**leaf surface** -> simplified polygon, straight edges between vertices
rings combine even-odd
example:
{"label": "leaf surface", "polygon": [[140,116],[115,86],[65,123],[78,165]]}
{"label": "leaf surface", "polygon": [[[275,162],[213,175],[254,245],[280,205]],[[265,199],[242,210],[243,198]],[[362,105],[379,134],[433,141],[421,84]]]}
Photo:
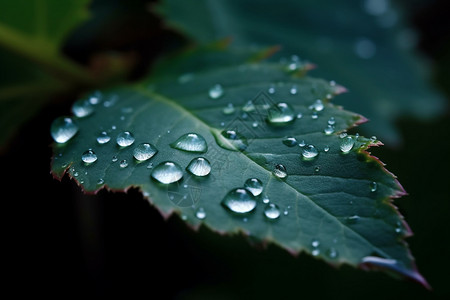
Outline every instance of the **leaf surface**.
{"label": "leaf surface", "polygon": [[[329,103],[330,99],[344,90],[341,86],[319,79],[304,76],[306,65],[299,62],[294,70],[288,64],[242,61],[243,53],[237,53],[233,50],[192,53],[180,59],[172,58],[160,64],[154,76],[138,85],[122,87],[102,92],[100,103],[93,105],[93,114],[80,118],[73,117],[79,127],[77,134],[66,143],[53,145],[54,153],[52,170],[55,177],[61,178],[66,172],[79,183],[86,192],[95,192],[102,188],[125,190],[135,186],[166,216],[176,213],[187,223],[195,228],[202,224],[215,231],[229,234],[241,232],[263,242],[275,243],[293,253],[304,251],[333,265],[348,264],[365,268],[379,267],[427,284],[418,272],[404,240],[411,232],[391,202],[391,198],[401,196],[404,191],[393,175],[388,172],[379,161],[367,152],[368,147],[380,144],[377,140],[354,136],[345,136],[345,130],[364,121],[363,117]],[[227,210],[224,200],[232,190],[243,189],[248,179],[258,179],[262,184],[262,194],[249,198],[257,204],[250,212],[242,214]],[[153,178],[159,165],[169,161],[181,167],[182,179],[172,184],[162,184]],[[179,138],[192,132],[204,138],[207,147],[193,152],[177,149]],[[192,160],[198,157],[206,158],[211,164],[211,173],[203,178],[186,171]],[[133,157],[135,149],[142,143],[149,143],[159,151],[147,161],[139,161]],[[134,137],[134,143],[125,147],[117,145],[116,140],[124,132],[130,132]],[[96,161],[89,163],[83,162],[82,155],[95,153]],[[279,216],[267,217],[270,204],[276,205]],[[348,151],[341,151],[345,139],[353,143]],[[111,137],[107,143],[97,143],[98,136]],[[277,171],[284,170],[279,165],[284,165],[287,177],[277,176]],[[273,122],[280,112],[283,122],[277,125]],[[294,110],[287,113],[279,103],[284,103]],[[334,130],[333,134],[324,132],[331,122]],[[314,149],[317,154],[313,157],[305,151]]]}

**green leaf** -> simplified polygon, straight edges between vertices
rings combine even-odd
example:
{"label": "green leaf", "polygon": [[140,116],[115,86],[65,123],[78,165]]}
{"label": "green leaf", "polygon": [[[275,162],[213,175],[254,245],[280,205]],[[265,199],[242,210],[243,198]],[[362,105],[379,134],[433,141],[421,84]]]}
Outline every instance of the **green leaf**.
{"label": "green leaf", "polygon": [[92,78],[88,72],[62,55],[60,49],[64,40],[73,28],[85,20],[89,16],[86,9],[88,0],[72,0],[68,1],[48,0],[33,1],[23,0],[16,1],[3,1],[0,5],[0,62],[2,66],[2,72],[0,76],[0,105],[2,114],[0,116],[2,128],[5,128],[0,136],[0,145],[4,145],[7,140],[17,128],[51,99],[52,95],[67,89],[72,84],[86,84],[92,82]]}
{"label": "green leaf", "polygon": [[402,11],[389,2],[374,7],[371,1],[332,1],[328,0],[284,1],[278,4],[268,0],[255,2],[250,0],[238,1],[220,1],[198,0],[194,2],[165,0],[156,9],[165,17],[166,22],[195,41],[204,43],[230,36],[237,45],[281,45],[283,50],[277,58],[289,59],[290,55],[298,55],[319,64],[320,68],[315,71],[316,76],[336,80],[348,88],[350,92],[338,99],[339,103],[352,110],[361,113],[372,121],[362,129],[376,135],[391,145],[401,144],[401,137],[394,124],[399,117],[409,116],[425,119],[440,115],[445,105],[444,99],[430,88],[426,74],[428,69],[421,57],[413,51],[416,34],[402,21]]}
{"label": "green leaf", "polygon": [[[103,188],[123,191],[136,187],[166,216],[176,213],[192,227],[206,226],[217,232],[229,234],[242,233],[262,242],[274,243],[293,253],[303,251],[334,265],[348,264],[364,268],[380,268],[427,284],[417,271],[404,239],[412,233],[390,200],[405,193],[399,183],[367,149],[380,144],[378,140],[344,135],[347,129],[364,121],[363,117],[329,103],[333,96],[343,91],[342,87],[324,80],[303,76],[306,65],[299,61],[294,69],[290,64],[242,61],[243,52],[235,51],[202,51],[163,62],[159,65],[161,79],[156,75],[138,85],[121,87],[102,92],[100,104],[85,104],[94,112],[84,117],[72,117],[80,129],[68,142],[53,145],[52,173],[59,179],[67,172],[86,192],[94,193]],[[207,176],[195,176],[188,171],[198,156],[210,161],[211,171]],[[154,149],[152,157],[144,161],[134,158],[135,149],[142,143],[148,143]],[[247,191],[242,188],[253,178],[260,180],[263,190],[261,194],[255,193],[258,184]],[[133,144],[126,146],[129,133],[135,138]],[[181,176],[181,180],[167,185],[157,182],[175,180]],[[330,123],[334,131],[328,134],[324,132]],[[199,167],[201,175],[207,173],[207,168]],[[125,139],[115,142],[127,131]],[[233,202],[228,197],[241,196]],[[170,69],[172,74],[164,73],[163,69]],[[190,132],[200,136],[186,137]],[[167,161],[173,163],[160,168]],[[185,141],[191,148],[182,146]],[[247,55],[255,57],[250,50]]]}

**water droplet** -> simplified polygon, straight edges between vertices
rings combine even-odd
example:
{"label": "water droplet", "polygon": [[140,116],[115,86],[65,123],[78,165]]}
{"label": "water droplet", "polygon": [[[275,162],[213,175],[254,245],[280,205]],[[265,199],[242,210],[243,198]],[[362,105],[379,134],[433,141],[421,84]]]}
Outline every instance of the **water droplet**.
{"label": "water droplet", "polygon": [[229,115],[234,113],[235,112],[235,108],[233,104],[232,103],[228,103],[226,107],[224,107],[222,111],[223,111],[224,114]]}
{"label": "water droplet", "polygon": [[101,185],[105,183],[103,182],[105,182],[103,178],[99,178],[97,181],[97,185]]}
{"label": "water droplet", "polygon": [[278,206],[276,204],[270,203],[265,207],[264,212],[265,217],[271,220],[275,220],[275,219],[279,218],[280,214],[280,210]]}
{"label": "water droplet", "polygon": [[316,239],[313,239],[311,242],[311,246],[314,248],[318,248],[320,245],[320,241]]}
{"label": "water droplet", "polygon": [[88,100],[90,99],[83,99],[76,101],[72,106],[72,111],[74,115],[81,118],[84,117],[91,115],[94,111],[94,107],[90,101]]}
{"label": "water droplet", "polygon": [[396,266],[397,265],[397,261],[394,259],[390,259],[382,258],[374,256],[367,256],[362,259],[361,263],[371,264],[376,266],[392,268]]}
{"label": "water droplet", "polygon": [[205,208],[200,207],[196,210],[195,215],[197,219],[202,220],[206,218],[206,213],[204,209]]}
{"label": "water droplet", "polygon": [[237,151],[243,151],[248,147],[248,143],[246,138],[235,130],[222,130],[221,135],[227,140],[225,140],[221,137],[216,136],[216,140],[221,147],[228,150]]}
{"label": "water droplet", "polygon": [[101,144],[105,144],[109,142],[111,138],[108,134],[108,133],[104,131],[100,133],[96,140],[97,140],[97,143]]}
{"label": "water droplet", "polygon": [[316,149],[314,145],[306,145],[306,146],[302,148],[302,155],[304,159],[309,160],[315,158],[319,153],[317,149]]}
{"label": "water droplet", "polygon": [[178,77],[178,83],[183,84],[185,84],[193,80],[194,78],[194,74],[192,73],[185,73]]}
{"label": "water droplet", "polygon": [[296,95],[298,91],[297,85],[293,85],[290,90],[290,94],[292,95]]}
{"label": "water droplet", "polygon": [[131,145],[134,143],[135,139],[132,133],[128,131],[126,131],[119,134],[116,139],[116,143],[120,146],[122,147],[126,147]]}
{"label": "water droplet", "polygon": [[221,203],[224,207],[231,211],[235,213],[242,214],[248,213],[252,211],[256,208],[257,202],[252,194],[247,190],[243,188],[236,188],[227,193],[227,194],[224,198]]}
{"label": "water droplet", "polygon": [[204,137],[198,134],[194,133],[187,133],[178,138],[176,141],[171,144],[171,148],[172,147],[176,149],[191,152],[203,153],[207,151],[207,145],[205,140]]}
{"label": "water droplet", "polygon": [[330,117],[328,121],[327,122],[328,125],[335,125],[336,123],[336,121],[334,117]]}
{"label": "water droplet", "polygon": [[116,162],[118,160],[117,156],[113,156],[112,158],[112,162]]}
{"label": "water droplet", "polygon": [[250,178],[245,181],[244,187],[249,191],[255,196],[259,196],[262,193],[263,189],[263,184],[260,179],[254,178]]}
{"label": "water droplet", "polygon": [[304,147],[306,144],[307,143],[303,140],[299,143],[299,147]]}
{"label": "water droplet", "polygon": [[250,100],[242,107],[242,111],[247,112],[251,112],[255,110],[256,109],[255,105],[254,105],[252,100]]}
{"label": "water droplet", "polygon": [[183,176],[183,172],[181,167],[177,164],[173,162],[168,161],[158,164],[156,167],[155,166],[151,175],[154,179],[160,182],[160,183],[167,184],[173,183],[179,181]]}
{"label": "water droplet", "polygon": [[329,258],[334,259],[338,257],[339,255],[338,251],[333,247],[329,248],[326,252],[326,254]]}
{"label": "water droplet", "polygon": [[353,224],[357,223],[360,218],[358,215],[351,215],[353,216],[346,217],[346,219],[345,220],[347,224]]}
{"label": "water droplet", "polygon": [[268,89],[268,93],[271,94],[275,94],[276,91],[275,86],[276,85],[270,85]]}
{"label": "water droplet", "polygon": [[210,173],[211,169],[211,165],[209,161],[205,158],[201,157],[197,157],[197,158],[192,159],[188,166],[187,166],[186,170],[192,174],[198,176],[202,176],[200,177],[206,176]]}
{"label": "water droplet", "polygon": [[311,115],[311,117],[313,120],[317,120],[318,118],[318,114],[315,110]]}
{"label": "water droplet", "polygon": [[324,109],[324,105],[322,101],[319,99],[318,99],[309,107],[312,109],[317,112],[319,112],[323,110]]}
{"label": "water droplet", "polygon": [[97,156],[93,150],[91,149],[89,149],[83,153],[81,157],[82,161],[87,164],[89,164],[93,163],[97,160]]}
{"label": "water droplet", "polygon": [[50,130],[51,135],[55,142],[60,143],[65,143],[68,141],[78,132],[79,128],[75,121],[68,117],[59,117],[52,122]]}
{"label": "water droplet", "polygon": [[297,141],[295,137],[286,137],[283,141],[282,140],[283,144],[289,147],[293,147],[297,145],[298,142]]}
{"label": "water droplet", "polygon": [[297,119],[301,119],[303,117],[302,113],[298,113],[296,117]]}
{"label": "water droplet", "polygon": [[141,144],[140,144],[134,149],[133,154],[134,158],[139,161],[144,161],[149,159],[153,157],[158,151],[155,146],[152,145],[148,143],[143,143]]}
{"label": "water droplet", "polygon": [[275,176],[282,179],[287,177],[287,171],[285,166],[281,164],[277,164],[274,168],[273,173]]}
{"label": "water droplet", "polygon": [[320,249],[316,248],[312,250],[311,253],[313,256],[318,256],[320,253]]}
{"label": "water droplet", "polygon": [[332,135],[330,134],[334,133],[335,127],[332,125],[326,125],[328,126],[324,129],[324,133],[327,135]]}
{"label": "water droplet", "polygon": [[317,174],[320,170],[320,166],[316,166],[314,170]]}
{"label": "water droplet", "polygon": [[122,159],[124,160],[121,160],[119,164],[120,168],[126,168],[128,165],[128,161],[126,159]]}
{"label": "water droplet", "polygon": [[262,202],[266,204],[267,204],[271,201],[270,200],[267,196],[268,195],[264,195],[262,199]]}
{"label": "water droplet", "polygon": [[224,92],[223,88],[220,84],[216,84],[210,88],[208,92],[209,97],[212,99],[217,99],[223,96]]}
{"label": "water droplet", "polygon": [[355,143],[354,139],[350,136],[344,136],[346,137],[342,138],[340,145],[340,148],[343,153],[348,153],[353,147]]}
{"label": "water droplet", "polygon": [[270,124],[275,125],[283,125],[288,124],[294,121],[296,116],[294,112],[294,110],[290,105],[286,103],[280,102],[275,105],[268,110],[268,115],[267,120]]}
{"label": "water droplet", "polygon": [[327,152],[331,149],[330,148],[327,144],[324,148],[324,152]]}
{"label": "water droplet", "polygon": [[375,192],[377,189],[377,182],[371,182],[369,185],[370,190],[371,192]]}

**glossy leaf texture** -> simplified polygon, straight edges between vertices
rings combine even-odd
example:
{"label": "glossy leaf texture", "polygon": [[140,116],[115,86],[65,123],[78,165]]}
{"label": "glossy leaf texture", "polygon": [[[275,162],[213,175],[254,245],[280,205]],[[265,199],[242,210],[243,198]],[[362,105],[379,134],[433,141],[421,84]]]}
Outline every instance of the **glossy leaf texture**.
{"label": "glossy leaf texture", "polygon": [[[201,225],[223,234],[242,233],[264,243],[274,243],[293,253],[304,251],[333,265],[349,264],[356,267],[382,269],[427,284],[417,270],[404,238],[412,233],[390,199],[403,195],[404,191],[394,176],[385,169],[380,161],[368,153],[368,147],[381,145],[377,139],[346,135],[347,129],[365,121],[363,117],[331,104],[329,100],[346,89],[335,83],[305,76],[308,64],[298,61],[296,65],[254,61],[255,51],[226,51],[209,49],[187,54],[161,62],[149,79],[137,85],[121,87],[94,93],[87,102],[77,102],[84,109],[68,123],[64,123],[69,134],[68,141],[53,144],[52,173],[59,179],[66,173],[78,182],[85,192],[93,193],[103,188],[122,191],[137,187],[164,216],[177,214],[194,229]],[[52,133],[62,133],[55,122]]]}
{"label": "glossy leaf texture", "polygon": [[371,122],[363,127],[364,132],[374,134],[391,146],[401,144],[402,138],[394,124],[399,117],[411,116],[420,119],[432,118],[441,114],[445,105],[444,99],[430,86],[428,76],[429,68],[414,48],[418,37],[404,19],[402,8],[397,7],[393,1],[360,0],[356,1],[311,0],[274,2],[266,0],[256,2],[249,0],[198,0],[191,2],[164,0],[155,8],[165,19],[167,23],[184,34],[197,43],[208,43],[217,39],[231,37],[236,45],[280,45],[282,50],[275,60],[289,60],[292,55],[311,60],[319,65],[314,72],[315,76],[338,81],[350,91],[338,99],[338,103],[367,117]]}

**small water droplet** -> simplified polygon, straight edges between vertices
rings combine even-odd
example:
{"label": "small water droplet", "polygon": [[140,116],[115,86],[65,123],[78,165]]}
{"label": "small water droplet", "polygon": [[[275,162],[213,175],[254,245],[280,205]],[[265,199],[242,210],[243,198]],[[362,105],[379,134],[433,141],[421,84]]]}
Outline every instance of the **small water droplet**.
{"label": "small water droplet", "polygon": [[314,170],[316,174],[317,173],[320,171],[320,166],[316,166]]}
{"label": "small water droplet", "polygon": [[330,117],[328,121],[327,122],[328,125],[335,125],[336,123],[336,121],[334,117]]}
{"label": "small water droplet", "polygon": [[309,160],[315,158],[319,153],[315,146],[310,144],[311,145],[306,145],[306,146],[302,148],[302,155],[304,159]]}
{"label": "small water droplet", "polygon": [[87,164],[89,164],[93,163],[97,160],[97,156],[93,150],[91,149],[89,149],[83,153],[81,157],[82,161]]}
{"label": "small water droplet", "polygon": [[228,103],[227,106],[224,107],[222,111],[224,114],[229,115],[234,113],[235,112],[235,108],[233,104],[232,103]]}
{"label": "small water droplet", "polygon": [[311,253],[313,256],[318,256],[320,253],[320,249],[316,248],[312,250]]}
{"label": "small water droplet", "polygon": [[296,95],[298,91],[297,85],[293,85],[290,90],[290,94],[292,95]]}
{"label": "small water droplet", "polygon": [[128,161],[126,159],[122,159],[124,160],[121,160],[119,164],[120,168],[126,168],[128,165]]}
{"label": "small water droplet", "polygon": [[329,248],[326,252],[326,254],[329,258],[334,259],[338,257],[339,255],[338,251],[333,247]]}
{"label": "small water droplet", "polygon": [[328,152],[330,149],[331,148],[327,145],[326,145],[323,150],[325,151],[323,152]]}
{"label": "small water droplet", "polygon": [[285,166],[281,164],[277,164],[274,168],[273,173],[275,176],[282,179],[287,177],[287,171]]}
{"label": "small water droplet", "polygon": [[207,176],[211,171],[211,165],[209,161],[205,158],[201,157],[197,157],[197,158],[192,159],[186,169],[187,171],[196,176],[201,176],[199,177]]}
{"label": "small water droplet", "polygon": [[375,192],[377,189],[377,182],[371,182],[369,185],[370,190],[371,192]]}
{"label": "small water droplet", "polygon": [[97,184],[100,185],[104,184],[105,180],[104,182],[104,179],[101,178],[97,180]]}
{"label": "small water droplet", "polygon": [[155,167],[154,167],[152,172],[151,175],[154,179],[160,182],[160,183],[167,184],[173,183],[179,181],[183,176],[183,172],[181,167],[177,164],[173,162],[169,161],[166,161],[159,164]]}
{"label": "small water droplet", "polygon": [[270,201],[270,199],[266,196],[268,195],[264,195],[262,199],[262,201],[264,204],[268,204]]}
{"label": "small water droplet", "polygon": [[216,84],[210,88],[208,92],[209,97],[212,99],[217,99],[223,96],[224,92],[223,88],[220,84]]}
{"label": "small water droplet", "polygon": [[171,148],[172,147],[176,149],[191,152],[203,153],[207,151],[207,145],[206,141],[203,136],[200,135],[195,133],[187,133],[178,138],[176,141],[171,144]]}
{"label": "small water droplet", "polygon": [[276,91],[275,86],[276,85],[270,85],[268,89],[268,93],[271,94],[275,94]]}
{"label": "small water droplet", "polygon": [[153,157],[158,151],[154,145],[147,143],[141,143],[134,149],[133,154],[134,158],[139,161],[144,161],[149,159]]}
{"label": "small water droplet", "polygon": [[247,190],[243,188],[236,188],[227,193],[227,194],[223,199],[221,203],[223,206],[232,212],[239,214],[243,214],[248,213],[252,211],[256,208],[257,202],[252,194]]}
{"label": "small water droplet", "polygon": [[289,147],[293,147],[297,145],[298,142],[297,141],[295,137],[286,137],[283,141],[282,140],[283,144]]}
{"label": "small water droplet", "polygon": [[279,218],[280,214],[280,210],[278,206],[276,204],[270,203],[265,207],[264,212],[265,217],[271,220],[274,220]]}
{"label": "small water droplet", "polygon": [[335,128],[333,125],[326,125],[328,126],[324,129],[324,133],[327,135],[331,135],[333,132],[334,134]]}
{"label": "small water droplet", "polygon": [[112,158],[112,162],[116,162],[118,160],[117,156],[113,156]]}
{"label": "small water droplet", "polygon": [[340,148],[343,153],[348,153],[353,147],[355,143],[354,139],[350,136],[345,136],[345,137],[341,139]]}
{"label": "small water droplet", "polygon": [[324,105],[322,101],[323,100],[318,99],[309,107],[312,109],[316,112],[319,112],[323,110],[324,109]]}
{"label": "small water droplet", "polygon": [[290,123],[294,121],[296,114],[295,116],[294,110],[290,105],[286,103],[280,102],[273,106],[268,110],[268,115],[267,120],[270,124],[275,125],[285,125]]}
{"label": "small water droplet", "polygon": [[363,258],[361,262],[363,263],[370,264],[382,267],[385,267],[392,268],[396,266],[398,262],[394,259],[390,259],[382,258],[374,256],[367,256]]}
{"label": "small water droplet", "polygon": [[263,189],[263,185],[262,181],[256,178],[250,178],[245,181],[244,187],[251,192],[254,196],[258,196],[262,193]]}
{"label": "small water droplet", "polygon": [[116,139],[116,143],[120,146],[122,147],[126,147],[131,145],[134,143],[135,139],[132,133],[128,131],[126,131],[119,134]]}
{"label": "small water droplet", "polygon": [[196,210],[195,215],[197,219],[202,220],[206,218],[206,213],[204,209],[205,208],[200,207]]}
{"label": "small water droplet", "polygon": [[90,99],[80,99],[82,100],[77,100],[72,106],[72,111],[74,115],[81,118],[84,117],[91,115],[94,111],[94,107],[90,101],[88,100]]}
{"label": "small water droplet", "polygon": [[344,132],[340,133],[339,137],[342,138],[347,137],[348,133],[347,135],[347,132]]}
{"label": "small water droplet", "polygon": [[299,147],[303,147],[306,146],[306,142],[303,140],[299,143]]}
{"label": "small water droplet", "polygon": [[346,221],[347,224],[354,224],[358,222],[360,218],[358,215],[351,215],[353,216],[346,217],[345,221]]}
{"label": "small water droplet", "polygon": [[109,142],[111,138],[108,134],[108,133],[104,131],[102,132],[101,132],[97,138],[97,140],[96,138],[98,144],[105,144]]}
{"label": "small water droplet", "polygon": [[296,117],[297,119],[301,119],[303,116],[303,114],[302,113],[298,113]]}
{"label": "small water droplet", "polygon": [[313,239],[311,242],[311,246],[314,248],[318,248],[320,245],[320,241],[317,239]]}
{"label": "small water droplet", "polygon": [[242,107],[242,111],[247,112],[253,112],[256,108],[252,100],[250,100]]}
{"label": "small water droplet", "polygon": [[79,128],[76,122],[72,119],[68,117],[59,117],[52,122],[50,130],[51,135],[55,142],[60,143],[65,143],[68,141],[78,132]]}
{"label": "small water droplet", "polygon": [[248,143],[246,138],[235,130],[222,130],[221,134],[226,140],[221,139],[223,138],[216,138],[218,145],[225,149],[235,151],[243,151],[248,147]]}

